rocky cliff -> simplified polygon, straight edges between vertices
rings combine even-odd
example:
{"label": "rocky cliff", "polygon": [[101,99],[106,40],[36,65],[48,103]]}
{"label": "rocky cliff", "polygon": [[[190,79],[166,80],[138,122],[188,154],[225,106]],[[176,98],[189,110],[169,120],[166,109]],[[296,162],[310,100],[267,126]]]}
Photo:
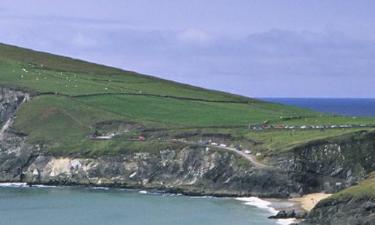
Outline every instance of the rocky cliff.
{"label": "rocky cliff", "polygon": [[1,180],[14,181],[19,181],[21,172],[23,169],[24,165],[26,165],[34,149],[26,143],[26,138],[22,134],[18,134],[13,131],[11,127],[15,114],[17,110],[21,104],[29,99],[29,95],[26,93],[6,88],[0,88],[0,122],[1,126],[0,133],[0,174]]}
{"label": "rocky cliff", "polygon": [[3,126],[15,113],[15,112],[19,106],[22,102],[29,99],[29,95],[21,91],[18,91],[7,88],[1,88],[0,86],[0,125]]}
{"label": "rocky cliff", "polygon": [[[298,147],[282,156],[274,157],[274,163],[278,165],[289,173],[290,178],[300,185],[299,193],[320,192],[322,191],[334,193],[357,184],[364,179],[370,173],[375,170],[375,132],[360,131],[353,134],[322,140],[312,142]],[[360,198],[348,197],[343,199],[338,199],[330,198],[319,203],[308,215],[305,221],[299,225],[370,225],[375,224],[375,199],[371,198]]]}
{"label": "rocky cliff", "polygon": [[47,155],[38,150],[38,146],[31,146],[25,143],[25,137],[18,137],[13,134],[8,141],[2,143],[2,148],[0,158],[0,182],[26,182],[32,184],[71,185],[86,185],[120,187],[157,189],[194,195],[238,196],[249,195],[273,197],[285,197],[295,190],[295,185],[282,173],[275,170],[260,169],[253,167],[249,162],[245,161],[240,157],[232,153],[224,151],[215,151],[197,147],[189,147],[174,150],[170,149],[163,150],[158,153],[132,153],[115,156],[104,156],[96,158],[58,157]]}
{"label": "rocky cliff", "polygon": [[371,225],[375,224],[375,199],[371,198],[362,198],[358,199],[354,198],[348,198],[344,199],[330,199],[324,200],[318,204],[312,212],[308,216],[305,221],[301,222],[300,225]]}
{"label": "rocky cliff", "polygon": [[[100,186],[112,186],[142,188],[152,188],[200,195],[204,194],[230,196],[254,195],[261,196],[274,196],[285,197],[296,191],[295,186],[284,174],[276,170],[268,169],[260,169],[253,167],[251,163],[230,152],[217,150],[207,150],[203,147],[186,147],[182,149],[165,149],[157,153],[149,153],[145,152],[131,153],[114,156],[103,156],[95,158],[84,158],[76,156],[51,156],[38,145],[32,145],[27,142],[27,137],[14,131],[11,127],[4,126],[3,137],[0,141],[0,182],[23,182],[43,184],[95,185]],[[0,90],[0,109],[3,121],[10,121],[21,104],[29,98],[27,93],[4,88]]]}
{"label": "rocky cliff", "polygon": [[[291,195],[325,191],[330,192],[336,192],[359,182],[370,172],[375,170],[375,132],[359,132],[346,136],[313,142],[298,147],[287,153],[272,157],[273,168],[257,168],[240,156],[224,150],[207,150],[203,147],[191,146],[180,149],[165,149],[157,153],[140,152],[124,154],[116,156],[103,156],[95,158],[86,158],[70,156],[60,157],[49,155],[40,150],[38,145],[30,147],[22,136],[9,132],[7,140],[2,142],[2,167],[6,174],[0,180],[6,180],[13,176],[16,181],[47,184],[79,184],[163,189],[193,194],[230,195],[230,196],[251,195],[272,197],[286,197]],[[13,171],[7,174],[5,171]]]}
{"label": "rocky cliff", "polygon": [[[324,191],[335,192],[359,182],[370,172],[375,170],[375,132],[359,132],[334,138],[310,142],[281,154],[269,156],[266,160],[272,167],[261,168],[255,167],[252,163],[233,153],[223,150],[208,150],[204,147],[194,146],[186,146],[181,149],[165,149],[158,152],[134,152],[113,156],[102,156],[94,158],[86,158],[79,156],[52,156],[39,145],[32,145],[27,142],[27,136],[13,130],[11,125],[17,110],[21,104],[29,99],[29,95],[23,92],[5,88],[0,88],[0,121],[2,129],[0,135],[0,182],[27,182],[31,184],[75,185],[87,185],[155,189],[196,195],[241,196],[249,195],[265,197],[286,197],[290,195]],[[349,199],[345,201],[324,201],[311,213],[303,224],[314,224],[337,225],[333,221],[353,221],[345,224],[371,224],[374,220],[373,215],[374,211],[373,200],[353,200]],[[331,223],[327,218],[332,218]]]}
{"label": "rocky cliff", "polygon": [[207,151],[201,148],[186,147],[180,150],[163,150],[156,154],[146,153],[132,153],[114,157],[110,156],[89,159],[85,158],[56,158],[52,156],[38,155],[23,171],[22,181],[31,183],[54,184],[83,184],[103,186],[112,186],[159,189],[171,191],[176,191],[189,194],[227,196],[255,195],[272,196],[287,196],[295,187],[282,174],[275,171],[258,169],[243,163],[241,158],[231,153],[223,151]]}
{"label": "rocky cliff", "polygon": [[364,179],[366,175],[375,170],[375,132],[361,131],[355,133],[327,139],[315,141],[299,146],[288,152],[283,154],[271,157],[270,163],[286,171],[294,182],[300,185],[299,193],[310,193],[323,191],[332,193],[351,186]]}
{"label": "rocky cliff", "polygon": [[270,168],[257,168],[240,156],[224,150],[207,150],[202,147],[191,146],[180,149],[165,149],[157,153],[140,152],[124,154],[116,156],[103,156],[95,158],[84,158],[77,156],[51,156],[38,145],[30,145],[27,141],[27,137],[12,130],[11,122],[19,106],[25,101],[29,99],[29,94],[6,88],[0,88],[0,116],[3,127],[0,142],[0,181],[19,181],[32,183],[55,184],[81,184],[165,189],[194,194],[232,195],[248,195],[285,197],[295,194],[302,194],[321,191],[334,192],[350,186],[362,180],[364,176],[375,169],[375,132],[358,132],[354,134],[328,139],[311,142],[293,149],[285,153],[269,157]]}

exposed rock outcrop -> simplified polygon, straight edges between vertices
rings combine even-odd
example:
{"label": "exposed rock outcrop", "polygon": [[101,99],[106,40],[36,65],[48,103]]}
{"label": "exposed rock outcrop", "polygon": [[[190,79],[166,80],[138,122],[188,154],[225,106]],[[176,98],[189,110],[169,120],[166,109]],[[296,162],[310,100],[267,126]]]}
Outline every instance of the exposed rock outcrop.
{"label": "exposed rock outcrop", "polygon": [[336,200],[338,199],[329,199],[321,201],[309,214],[306,218],[307,219],[298,225],[375,225],[375,199],[367,198],[357,199],[351,198]]}
{"label": "exposed rock outcrop", "polygon": [[0,122],[1,126],[0,131],[0,176],[2,181],[19,181],[21,178],[22,171],[32,157],[32,155],[36,148],[29,146],[26,142],[26,138],[19,134],[14,133],[11,127],[13,120],[14,115],[21,104],[26,101],[30,98],[28,94],[23,92],[7,88],[0,88]]}
{"label": "exposed rock outcrop", "polygon": [[276,215],[268,217],[271,219],[285,219],[292,218],[301,219],[305,218],[307,214],[306,212],[302,210],[297,210],[294,209],[290,210],[285,210],[279,211]]}
{"label": "exposed rock outcrop", "polygon": [[286,171],[294,182],[300,184],[301,189],[299,191],[300,194],[319,192],[336,192],[353,185],[364,179],[366,175],[375,170],[375,132],[361,131],[356,133],[328,139],[310,142],[281,155],[274,156],[270,161],[276,166]]}
{"label": "exposed rock outcrop", "polygon": [[14,89],[4,88],[0,87],[0,125],[1,127],[12,117],[19,106],[22,102],[27,100],[30,98],[28,94],[21,91],[13,90]]}
{"label": "exposed rock outcrop", "polygon": [[143,153],[133,153],[115,157],[83,158],[58,158],[40,155],[32,161],[23,172],[23,181],[30,183],[47,184],[78,184],[102,186],[111,186],[158,189],[180,192],[195,195],[239,196],[248,195],[285,197],[294,189],[294,185],[279,172],[271,170],[261,170],[239,162],[242,158],[231,153],[223,151],[207,151],[203,148],[194,148],[188,147],[181,150],[163,150],[159,154]]}
{"label": "exposed rock outcrop", "polygon": [[[43,184],[59,184],[113,186],[161,189],[191,194],[229,196],[236,196],[251,195],[273,197],[286,197],[297,190],[296,185],[288,179],[287,175],[277,170],[254,168],[252,164],[231,152],[216,150],[207,150],[203,147],[187,147],[183,149],[168,149],[155,153],[140,152],[124,154],[116,156],[105,156],[94,158],[86,158],[70,156],[58,157],[50,155],[39,145],[29,145],[26,137],[14,132],[9,128],[4,133],[4,140],[0,141],[0,182],[25,182]],[[20,104],[29,97],[26,93],[3,88],[0,94],[4,100],[0,104],[5,119],[12,118]]]}
{"label": "exposed rock outcrop", "polygon": [[[350,186],[360,181],[370,172],[375,170],[375,132],[362,132],[324,140],[310,142],[285,153],[268,157],[268,162],[273,166],[264,168],[256,168],[250,162],[231,152],[223,150],[208,150],[203,147],[192,146],[181,149],[167,149],[154,153],[141,152],[124,154],[115,156],[103,156],[95,158],[87,158],[71,156],[53,156],[43,151],[39,145],[30,145],[27,141],[27,137],[12,130],[12,120],[17,110],[22,103],[29,99],[29,95],[23,92],[5,88],[0,88],[0,123],[1,127],[0,136],[0,182],[27,182],[32,184],[83,185],[158,189],[195,195],[238,196],[285,197],[296,194],[302,194],[321,191],[334,192]],[[367,225],[374,224],[374,214],[375,204],[373,199],[348,199],[344,201],[335,201],[329,200],[321,202],[308,216],[302,225],[335,225],[356,224]],[[296,212],[286,212],[278,217],[289,217]],[[128,129],[142,129],[133,125]],[[127,129],[129,124],[119,124]],[[113,129],[104,126],[103,130]]]}

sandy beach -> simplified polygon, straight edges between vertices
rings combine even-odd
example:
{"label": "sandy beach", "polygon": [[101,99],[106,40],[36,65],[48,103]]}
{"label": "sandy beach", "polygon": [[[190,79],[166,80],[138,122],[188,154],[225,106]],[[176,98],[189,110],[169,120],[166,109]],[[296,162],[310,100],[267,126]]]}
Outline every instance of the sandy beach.
{"label": "sandy beach", "polygon": [[297,198],[294,198],[290,199],[290,201],[295,202],[300,205],[301,208],[307,211],[311,211],[319,201],[320,201],[331,196],[331,194],[321,193],[313,193],[311,194],[305,195],[301,197]]}
{"label": "sandy beach", "polygon": [[311,193],[313,194],[308,194],[301,197],[286,199],[265,199],[265,200],[270,202],[271,203],[271,207],[278,211],[284,210],[287,211],[289,210],[304,211],[308,212],[312,210],[318,202],[322,200],[331,196],[331,194],[321,193]]}
{"label": "sandy beach", "polygon": [[[266,201],[270,203],[268,207],[274,210],[273,212],[294,210],[297,212],[308,212],[312,210],[318,202],[322,200],[331,196],[331,194],[321,193],[311,193],[313,194],[308,194],[301,197],[296,198],[284,199],[276,199],[272,198],[268,199],[264,199],[264,201]],[[277,222],[279,224],[286,225],[298,222],[300,220],[292,218],[288,219],[278,219]]]}

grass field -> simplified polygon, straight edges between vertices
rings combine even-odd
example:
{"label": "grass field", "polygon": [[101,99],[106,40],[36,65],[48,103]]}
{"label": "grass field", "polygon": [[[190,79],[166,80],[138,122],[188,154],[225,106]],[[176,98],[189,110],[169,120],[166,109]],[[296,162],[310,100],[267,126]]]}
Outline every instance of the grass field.
{"label": "grass field", "polygon": [[89,63],[64,57],[57,56],[45,53],[36,52],[20,48],[4,45],[0,45],[0,61],[1,65],[0,76],[0,84],[15,87],[23,88],[37,92],[54,92],[71,96],[100,93],[121,93],[150,94],[191,98],[195,98],[207,100],[244,102],[256,100],[221,92],[212,91],[160,79],[131,72]]}
{"label": "grass field", "polygon": [[183,132],[188,129],[207,129],[211,132],[226,132],[242,138],[254,139],[264,144],[264,148],[271,151],[281,151],[307,141],[339,135],[348,132],[352,132],[356,129],[333,129],[322,132],[317,130],[293,131],[269,131],[257,132],[246,130],[249,125],[268,123],[275,125],[339,125],[343,124],[370,125],[375,125],[375,118],[360,118],[336,116],[331,116],[299,108],[266,102],[237,95],[195,87],[140,74],[68,58],[0,44],[0,86],[16,88],[29,91],[34,95],[31,101],[23,105],[18,112],[14,127],[19,131],[29,135],[29,142],[44,144],[49,151],[56,153],[76,153],[111,154],[123,151],[151,151],[156,149],[175,145],[167,140],[147,140],[141,144],[129,141],[130,136],[140,135],[140,131],[134,131],[106,141],[96,141],[89,138],[97,129],[97,124],[104,122],[118,121],[131,122],[146,128],[155,130],[166,129],[174,133]]}
{"label": "grass field", "polygon": [[330,197],[333,199],[343,200],[352,198],[359,199],[375,199],[375,172],[371,173],[368,178],[357,185],[354,186],[337,193]]}
{"label": "grass field", "polygon": [[370,117],[355,117],[343,116],[323,115],[319,115],[321,116],[316,116],[297,119],[293,119],[285,121],[277,121],[273,124],[295,125],[299,126],[304,125],[349,125],[347,124],[354,125],[365,125],[374,124],[374,118]]}
{"label": "grass field", "polygon": [[363,128],[353,128],[349,129],[342,129],[312,130],[276,130],[257,132],[247,132],[246,137],[257,141],[264,144],[257,150],[267,153],[278,153],[292,149],[292,148],[303,144],[309,142],[317,140],[322,139],[348,134],[356,132],[363,130]]}

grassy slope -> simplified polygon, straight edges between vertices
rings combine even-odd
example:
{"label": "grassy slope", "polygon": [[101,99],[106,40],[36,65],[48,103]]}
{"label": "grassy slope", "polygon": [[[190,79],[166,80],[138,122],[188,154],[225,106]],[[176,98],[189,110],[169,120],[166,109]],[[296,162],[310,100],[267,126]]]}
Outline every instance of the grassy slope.
{"label": "grassy slope", "polygon": [[[1,69],[0,84],[16,87],[20,87],[39,92],[55,92],[72,96],[77,95],[99,93],[135,93],[177,96],[192,98],[198,98],[210,100],[225,101],[255,101],[244,97],[216,91],[212,91],[160,79],[153,77],[141,75],[133,72],[120,70],[115,68],[94,64],[82,61],[29,50],[0,44],[0,55]],[[24,68],[29,72],[23,72]]]}
{"label": "grassy slope", "polygon": [[[284,146],[286,142],[292,139],[296,143],[301,143],[308,140],[341,134],[344,131],[334,130],[325,133],[313,131],[307,131],[292,135],[285,131],[262,133],[247,132],[246,127],[250,124],[260,124],[266,121],[271,121],[276,124],[363,124],[375,124],[375,120],[371,118],[330,117],[307,110],[260,101],[236,95],[194,87],[118,69],[53,55],[5,45],[0,45],[0,85],[25,89],[37,94],[32,101],[22,106],[17,115],[15,128],[29,135],[29,140],[34,143],[43,143],[49,145],[48,149],[56,153],[77,152],[91,152],[106,154],[127,150],[148,149],[157,149],[157,146],[165,147],[166,143],[162,141],[150,140],[144,143],[137,143],[129,142],[126,135],[113,140],[100,142],[91,140],[87,137],[95,131],[95,124],[106,121],[130,121],[138,123],[147,128],[154,129],[212,129],[216,127],[216,132],[221,132],[221,128],[225,128],[228,133],[241,133],[241,136],[262,141],[268,149]],[[286,120],[280,119],[300,117],[300,119]],[[271,141],[270,136],[278,136]]]}
{"label": "grassy slope", "polygon": [[[302,145],[308,142],[344,135],[354,133],[359,131],[364,130],[363,128],[347,128],[343,129],[342,128],[338,129],[333,129],[321,130],[323,131],[317,129],[313,130],[277,130],[258,132],[247,132],[245,136],[248,138],[251,138],[259,142],[264,143],[257,150],[262,152],[271,153],[278,153],[287,151],[294,148],[294,147]],[[366,129],[367,130],[373,130],[371,129]]]}
{"label": "grassy slope", "polygon": [[368,178],[357,185],[354,186],[337,193],[332,196],[331,195],[331,199],[335,199],[342,200],[349,199],[354,197],[356,199],[375,199],[375,172],[371,174],[370,174]]}

